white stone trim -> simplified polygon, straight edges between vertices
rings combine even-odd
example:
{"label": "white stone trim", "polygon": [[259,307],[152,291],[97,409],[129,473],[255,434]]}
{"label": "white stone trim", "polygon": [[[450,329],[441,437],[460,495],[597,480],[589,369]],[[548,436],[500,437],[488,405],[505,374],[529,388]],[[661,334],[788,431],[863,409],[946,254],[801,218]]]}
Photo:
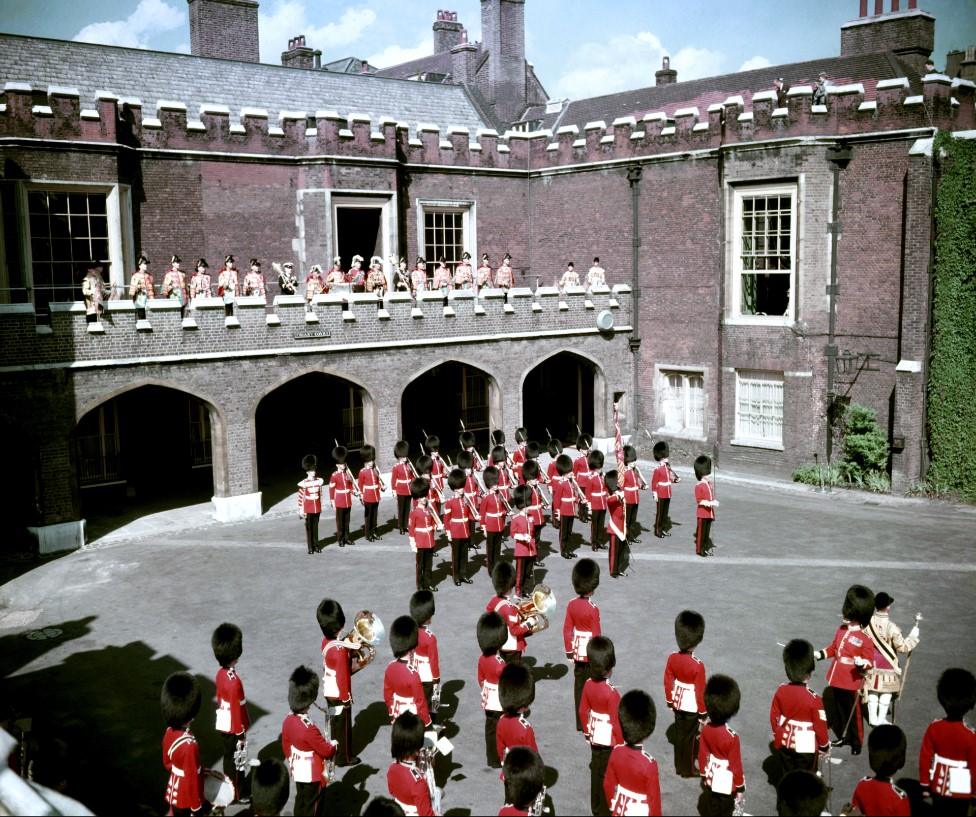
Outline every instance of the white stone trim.
{"label": "white stone trim", "polygon": [[877,102],[873,100],[861,102],[858,107],[858,111],[877,111]]}
{"label": "white stone trim", "polygon": [[753,103],[761,101],[765,101],[776,102],[778,98],[777,90],[764,90],[752,94],[752,101]]}
{"label": "white stone trim", "polygon": [[240,113],[240,118],[243,119],[246,117],[267,119],[269,116],[267,109],[254,107],[242,107]]}
{"label": "white stone trim", "polygon": [[661,133],[662,136],[670,136],[676,133],[676,126],[670,126],[662,128]]}
{"label": "white stone trim", "polygon": [[372,118],[369,114],[361,113],[351,113],[347,116],[347,120],[352,126],[352,123],[359,122],[371,123]]}
{"label": "white stone trim", "polygon": [[573,148],[586,148],[586,138],[580,138],[575,140],[574,140],[572,144]]}
{"label": "white stone trim", "polygon": [[857,93],[864,94],[865,90],[862,82],[843,85],[829,85],[825,88],[828,95],[834,95],[853,94]]}
{"label": "white stone trim", "polygon": [[189,120],[187,123],[187,130],[190,131],[206,132],[206,128],[205,124],[201,121],[197,120]]}
{"label": "white stone trim", "polygon": [[453,149],[453,142],[447,139],[439,139],[439,149]]}
{"label": "white stone trim", "polygon": [[636,127],[636,118],[633,116],[622,116],[614,119],[612,123],[612,127],[625,126],[629,126],[632,128]]}
{"label": "white stone trim", "polygon": [[224,497],[212,496],[212,502],[214,509],[214,517],[217,522],[226,523],[256,519],[262,517],[262,492],[256,492],[248,494]]}
{"label": "white stone trim", "polygon": [[655,121],[666,122],[668,118],[664,112],[654,112],[646,114],[643,118],[643,121],[646,123]]}
{"label": "white stone trim", "polygon": [[699,122],[694,125],[692,129],[693,132],[703,132],[708,131],[710,126],[708,122]]}
{"label": "white stone trim", "polygon": [[479,139],[484,136],[499,138],[497,130],[488,128],[478,128],[476,135]]}
{"label": "white stone trim", "polygon": [[4,84],[4,91],[7,92],[13,91],[14,92],[32,92],[33,88],[29,83],[16,81],[9,81]]}
{"label": "white stone trim", "polygon": [[730,95],[722,104],[727,107],[728,106],[735,106],[744,107],[745,103],[743,97],[740,95]]}
{"label": "white stone trim", "polygon": [[243,124],[235,124],[229,125],[229,134],[235,134],[242,135],[246,134],[246,129]]}
{"label": "white stone trim", "polygon": [[557,129],[556,134],[557,137],[563,135],[571,135],[576,136],[580,133],[578,126],[574,125],[565,125],[567,126],[562,126]]}
{"label": "white stone trim", "polygon": [[216,115],[230,115],[230,108],[226,105],[210,103],[204,103],[199,106],[199,113],[201,116],[205,114]]}
{"label": "white stone trim", "polygon": [[179,101],[167,100],[158,100],[156,106],[156,111],[164,110],[181,111],[185,113],[187,110],[187,105]]}
{"label": "white stone trim", "polygon": [[74,87],[55,85],[48,85],[47,92],[48,96],[80,97],[80,93],[78,89]]}
{"label": "white stone trim", "polygon": [[418,122],[416,129],[416,133],[430,132],[440,133],[440,128],[437,124],[431,123]]}
{"label": "white stone trim", "polygon": [[913,96],[908,96],[904,101],[903,105],[906,106],[920,105],[924,104],[924,95],[915,95]]}
{"label": "white stone trim", "polygon": [[606,130],[606,122],[603,120],[594,121],[588,122],[584,125],[584,131],[595,130]]}
{"label": "white stone trim", "polygon": [[[691,116],[698,118],[700,115],[699,108],[695,106],[679,108],[675,111],[674,116],[676,119],[680,117]],[[741,102],[738,104],[745,104]],[[740,101],[741,97],[739,97]]]}
{"label": "white stone trim", "polygon": [[267,131],[269,136],[278,137],[284,137],[284,131],[281,127],[273,126],[269,126]]}
{"label": "white stone trim", "polygon": [[752,122],[754,118],[754,113],[750,111],[738,114],[737,121],[742,122]]}
{"label": "white stone trim", "polygon": [[53,116],[53,111],[50,105],[32,105],[32,113],[37,116]]}
{"label": "white stone trim", "polygon": [[349,139],[353,139],[354,135],[353,131],[347,128],[340,128],[337,135],[341,138]]}
{"label": "white stone trim", "polygon": [[888,79],[881,80],[875,85],[876,90],[883,90],[895,88],[903,88],[907,89],[911,86],[907,77],[897,77]]}
{"label": "white stone trim", "polygon": [[792,87],[788,90],[787,95],[788,97],[809,96],[813,96],[813,88],[809,85],[801,85]]}
{"label": "white stone trim", "polygon": [[895,370],[897,372],[901,372],[917,374],[922,372],[923,366],[921,361],[905,359],[901,359],[898,363]]}
{"label": "white stone trim", "polygon": [[279,122],[283,122],[291,120],[307,120],[307,113],[304,111],[295,111],[281,110],[278,117]]}
{"label": "white stone trim", "polygon": [[145,117],[142,121],[142,126],[145,130],[146,128],[153,129],[158,129],[162,128],[162,123],[160,119],[155,117]]}
{"label": "white stone trim", "polygon": [[453,135],[461,135],[470,136],[470,129],[466,127],[454,125],[448,126],[447,132],[448,136]]}
{"label": "white stone trim", "polygon": [[827,114],[828,110],[827,106],[823,104],[812,104],[811,107],[811,113],[818,114]]}
{"label": "white stone trim", "polygon": [[600,144],[613,144],[615,141],[615,137],[612,135],[606,135],[601,137]]}

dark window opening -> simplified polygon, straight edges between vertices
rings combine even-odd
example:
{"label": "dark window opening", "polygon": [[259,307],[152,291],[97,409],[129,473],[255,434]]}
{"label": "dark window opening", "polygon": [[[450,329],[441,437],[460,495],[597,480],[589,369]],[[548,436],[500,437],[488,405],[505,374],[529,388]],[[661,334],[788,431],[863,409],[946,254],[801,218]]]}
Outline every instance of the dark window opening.
{"label": "dark window opening", "polygon": [[354,255],[361,255],[364,260],[362,266],[364,272],[368,270],[371,257],[377,254],[377,249],[381,249],[380,227],[382,210],[378,207],[336,207],[337,255],[341,256],[341,263],[344,270],[351,268],[351,260]]}
{"label": "dark window opening", "polygon": [[790,301],[790,287],[791,277],[787,274],[742,274],[742,291],[741,310],[743,314],[767,316],[782,316],[788,313]]}
{"label": "dark window opening", "polygon": [[592,366],[578,356],[563,352],[543,362],[529,373],[523,385],[523,423],[530,437],[545,445],[550,434],[567,445],[574,444],[580,430],[592,434],[594,429],[594,376]]}
{"label": "dark window opening", "polygon": [[433,434],[441,438],[441,452],[453,459],[458,450],[462,421],[466,429],[475,433],[478,449],[483,456],[487,453],[490,419],[489,395],[490,391],[488,376],[476,368],[457,362],[447,362],[428,371],[408,385],[404,392],[401,403],[403,435],[411,445],[411,455],[421,454],[420,447],[426,435]]}

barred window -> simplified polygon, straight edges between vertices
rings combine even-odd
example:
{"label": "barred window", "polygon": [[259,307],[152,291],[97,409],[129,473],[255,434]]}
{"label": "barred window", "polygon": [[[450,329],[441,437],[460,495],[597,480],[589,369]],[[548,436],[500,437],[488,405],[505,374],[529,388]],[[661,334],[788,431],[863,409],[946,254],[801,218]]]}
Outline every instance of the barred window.
{"label": "barred window", "polygon": [[351,386],[347,389],[347,396],[342,408],[342,417],[343,437],[349,449],[359,449],[365,442],[363,418],[363,409],[362,390]]}
{"label": "barred window", "polygon": [[462,418],[466,428],[472,431],[476,430],[487,429],[489,425],[489,391],[487,378],[480,371],[464,366],[462,377],[461,408]]}
{"label": "barred window", "polygon": [[754,444],[767,447],[782,447],[783,437],[783,422],[784,386],[782,373],[745,371],[736,372],[736,442],[744,444]]}
{"label": "barred window", "polygon": [[199,468],[212,466],[212,445],[209,409],[201,401],[188,397],[190,451],[191,467]]}
{"label": "barred window", "polygon": [[424,256],[429,264],[436,264],[442,256],[452,271],[460,261],[465,248],[464,239],[464,212],[460,210],[424,209]]}
{"label": "barred window", "polygon": [[88,413],[79,424],[76,436],[76,442],[78,453],[80,487],[91,487],[119,482],[123,480],[121,466],[119,421],[116,401],[110,401]]}
{"label": "barred window", "polygon": [[737,315],[744,317],[792,318],[794,310],[795,230],[795,185],[737,189],[735,193],[735,232],[734,283],[736,291],[732,303]]}
{"label": "barred window", "polygon": [[661,402],[663,426],[663,430],[681,434],[700,436],[704,436],[704,377],[699,373],[664,371],[662,375],[662,398]]}

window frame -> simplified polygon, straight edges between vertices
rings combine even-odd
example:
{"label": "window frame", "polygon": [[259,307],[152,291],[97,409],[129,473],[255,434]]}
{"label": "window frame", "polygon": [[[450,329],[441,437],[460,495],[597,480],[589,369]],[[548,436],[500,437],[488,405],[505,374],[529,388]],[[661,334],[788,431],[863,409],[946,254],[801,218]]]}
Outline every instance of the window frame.
{"label": "window frame", "polygon": [[[417,199],[416,203],[417,215],[417,245],[418,255],[423,256],[428,263],[429,274],[431,275],[438,259],[427,257],[426,232],[426,213],[445,212],[462,213],[462,252],[467,251],[471,256],[471,263],[473,268],[478,267],[476,260],[479,256],[477,251],[476,202],[472,200],[449,200]],[[453,274],[454,268],[449,265]]]}
{"label": "window frame", "polygon": [[[97,427],[97,433],[88,435],[76,435],[75,442],[78,460],[79,486],[80,490],[123,484],[127,482],[122,466],[121,438],[118,407],[114,401],[107,401],[94,408],[94,422]],[[97,475],[85,477],[89,473],[84,467],[83,440],[97,440],[100,469]],[[110,471],[109,464],[114,456],[115,462],[115,471]]]}
{"label": "window frame", "polygon": [[[655,433],[671,437],[695,441],[707,441],[708,426],[707,417],[707,396],[705,387],[707,371],[704,367],[693,367],[658,363],[655,367],[655,373],[658,398],[657,402],[658,416],[661,421]],[[682,392],[684,396],[684,408],[685,420],[689,418],[690,407],[688,382],[694,377],[700,378],[702,382],[702,430],[692,429],[686,425],[679,429],[668,426],[666,417],[664,391],[670,388],[669,377],[675,375],[682,376]]]}
{"label": "window frame", "polygon": [[[797,310],[799,283],[801,226],[799,220],[802,180],[755,182],[730,184],[731,206],[731,221],[729,228],[728,268],[730,273],[728,308],[725,322],[731,324],[777,326],[791,326],[797,319]],[[755,272],[744,270],[742,263],[743,203],[746,198],[790,195],[791,201],[790,216],[791,220],[790,251],[791,267],[789,273],[775,272],[771,274],[789,275],[789,301],[784,315],[755,315],[742,312],[742,289],[743,275]]]}
{"label": "window frame", "polygon": [[[786,394],[786,375],[785,371],[748,369],[735,369],[735,437],[730,441],[730,445],[780,451],[784,450]],[[741,426],[742,419],[740,409],[743,384],[764,383],[772,382],[780,385],[782,397],[780,405],[780,439],[776,441],[767,439],[749,437],[742,433]]]}

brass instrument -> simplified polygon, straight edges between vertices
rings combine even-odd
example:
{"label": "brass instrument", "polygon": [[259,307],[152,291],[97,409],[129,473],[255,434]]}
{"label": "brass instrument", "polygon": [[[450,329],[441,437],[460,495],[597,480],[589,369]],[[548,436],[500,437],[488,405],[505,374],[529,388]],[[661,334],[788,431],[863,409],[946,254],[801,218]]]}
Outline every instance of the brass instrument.
{"label": "brass instrument", "polygon": [[547,788],[544,784],[543,786],[530,808],[529,807],[528,814],[532,817],[541,817],[549,811],[545,806],[545,801],[547,794]]}
{"label": "brass instrument", "polygon": [[556,607],[556,598],[552,590],[546,584],[537,584],[530,597],[519,602],[516,607],[520,620],[534,633],[541,632],[549,627],[549,616]]}
{"label": "brass instrument", "polygon": [[[325,714],[325,724],[323,734],[326,742],[333,743],[331,725],[331,721],[333,714],[331,707],[327,703],[324,707],[313,701],[313,705]],[[334,778],[336,762],[336,752],[330,757],[325,759],[325,770],[326,782],[331,782]]]}
{"label": "brass instrument", "polygon": [[356,613],[353,626],[341,639],[355,651],[353,658],[356,665],[353,669],[354,673],[371,663],[376,658],[376,646],[381,643],[385,635],[385,628],[378,616],[368,610],[363,610]]}
{"label": "brass instrument", "polygon": [[423,774],[429,791],[432,809],[435,815],[441,815],[442,795],[442,790],[436,786],[434,764],[438,750],[436,744],[436,732],[425,733],[425,742],[419,753],[417,763],[419,771]]}

